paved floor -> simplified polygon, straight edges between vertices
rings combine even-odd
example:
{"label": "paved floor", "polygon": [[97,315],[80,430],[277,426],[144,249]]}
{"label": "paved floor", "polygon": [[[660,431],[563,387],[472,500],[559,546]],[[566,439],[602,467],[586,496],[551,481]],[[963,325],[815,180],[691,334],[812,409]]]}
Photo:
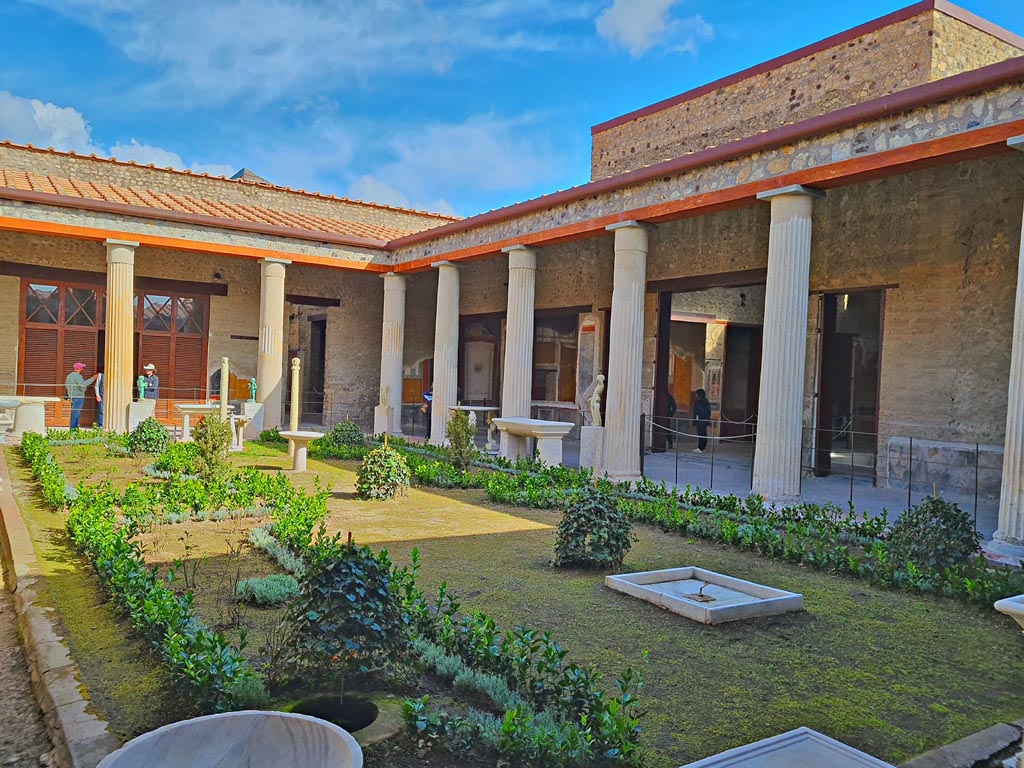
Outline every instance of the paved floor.
{"label": "paved floor", "polygon": [[30,687],[29,676],[16,629],[15,616],[10,593],[4,588],[0,588],[0,766],[25,767],[50,765],[49,754],[51,746]]}

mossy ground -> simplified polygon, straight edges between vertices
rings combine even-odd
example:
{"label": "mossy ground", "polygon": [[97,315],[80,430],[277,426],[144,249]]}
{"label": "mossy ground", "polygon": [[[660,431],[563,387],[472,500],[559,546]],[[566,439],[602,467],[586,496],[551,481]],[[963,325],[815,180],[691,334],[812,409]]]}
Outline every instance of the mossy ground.
{"label": "mossy ground", "polygon": [[[654,768],[667,768],[804,724],[895,763],[993,724],[1024,717],[1024,647],[1014,624],[1000,615],[946,600],[874,588],[866,583],[764,559],[752,553],[693,540],[641,526],[624,571],[695,565],[804,594],[805,613],[706,627],[604,588],[601,573],[552,570],[550,561],[558,513],[490,504],[481,491],[440,491],[418,487],[391,502],[369,503],[353,499],[355,462],[310,462],[311,473],[293,478],[297,484],[312,487],[314,474],[332,485],[330,529],[353,534],[358,542],[387,547],[397,562],[407,562],[413,547],[421,550],[423,585],[432,590],[444,580],[460,595],[464,609],[484,609],[506,627],[524,623],[551,630],[579,664],[595,663],[609,679],[625,667],[643,665],[642,652],[648,651],[643,721]],[[104,602],[84,563],[70,550],[59,518],[36,505],[20,460],[12,450],[8,454],[20,501],[41,558],[59,587],[49,591],[67,626],[75,655],[98,708],[125,734],[142,731],[188,707],[178,702],[154,658]],[[197,609],[209,623],[222,622],[225,612],[219,585],[238,568],[244,577],[273,571],[258,552],[230,555],[257,519],[157,527],[146,539],[152,561],[164,564],[180,556],[199,561]],[[79,447],[54,450],[71,479],[73,459],[80,477],[122,479],[138,470],[131,460],[107,457],[101,449]],[[289,465],[286,455],[255,445],[231,460],[273,472]],[[243,620],[250,628],[250,651],[281,612],[249,610]]]}

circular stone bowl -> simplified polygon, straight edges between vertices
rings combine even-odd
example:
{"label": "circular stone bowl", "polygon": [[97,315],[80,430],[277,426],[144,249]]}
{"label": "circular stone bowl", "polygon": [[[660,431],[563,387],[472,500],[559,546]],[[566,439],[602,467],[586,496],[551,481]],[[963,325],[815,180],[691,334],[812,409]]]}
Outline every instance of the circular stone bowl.
{"label": "circular stone bowl", "polygon": [[248,768],[363,768],[362,750],[349,733],[334,724],[304,715],[265,711],[242,711],[205,716],[170,724],[137,737],[103,759],[96,768]]}

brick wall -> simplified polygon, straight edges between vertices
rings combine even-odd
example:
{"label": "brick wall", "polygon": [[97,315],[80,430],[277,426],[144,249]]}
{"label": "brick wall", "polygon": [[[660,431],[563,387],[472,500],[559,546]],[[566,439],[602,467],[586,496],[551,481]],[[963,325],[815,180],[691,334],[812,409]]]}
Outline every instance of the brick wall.
{"label": "brick wall", "polygon": [[598,132],[593,136],[592,179],[604,178],[756,134],[948,76],[1024,54],[1021,50],[939,11],[929,11],[808,56]]}
{"label": "brick wall", "polygon": [[0,367],[0,393],[14,394],[17,378],[18,347],[19,331],[20,281],[17,277],[0,276],[0,341]]}

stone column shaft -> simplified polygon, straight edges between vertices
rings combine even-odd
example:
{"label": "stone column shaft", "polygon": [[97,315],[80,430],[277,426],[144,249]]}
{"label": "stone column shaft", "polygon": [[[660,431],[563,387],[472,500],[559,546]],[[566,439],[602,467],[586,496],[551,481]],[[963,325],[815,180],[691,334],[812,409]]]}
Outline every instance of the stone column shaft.
{"label": "stone column shaft", "polygon": [[446,427],[450,413],[448,408],[457,404],[457,389],[460,292],[458,266],[447,262],[442,262],[434,265],[438,270],[437,305],[435,327],[431,421],[431,444],[446,445]]}
{"label": "stone column shaft", "polygon": [[[1007,405],[1007,418],[1002,471],[998,526],[993,538],[998,542],[1015,547],[1024,547],[1024,223],[1022,229],[1018,267],[1017,284]],[[1019,149],[1024,149],[1024,136],[1009,140],[1009,144]],[[1017,554],[1024,558],[1024,548]]]}
{"label": "stone column shaft", "polygon": [[610,342],[607,378],[607,397],[604,442],[604,469],[612,479],[623,481],[640,479],[640,465],[642,394],[642,376],[648,228],[636,222],[625,222],[607,227],[614,232],[615,242],[613,289],[610,325]]}
{"label": "stone column shaft", "polygon": [[[501,417],[506,418],[529,418],[531,414],[534,331],[536,252],[521,245],[505,249],[509,256],[509,277],[501,408]],[[502,432],[500,443],[500,455],[513,460],[526,454],[528,439]]]}
{"label": "stone column shaft", "polygon": [[401,411],[403,380],[405,311],[407,280],[404,276],[387,273],[384,277],[384,292],[380,387],[380,401],[375,413],[374,432],[378,434],[385,432],[396,435],[402,435]]}
{"label": "stone column shaft", "polygon": [[257,400],[263,404],[263,428],[268,429],[282,426],[283,366],[283,348],[285,332],[285,266],[291,262],[275,259],[263,259],[261,263],[261,286],[257,367]]}
{"label": "stone column shaft", "polygon": [[799,496],[803,391],[806,362],[806,344],[813,199],[823,193],[800,187],[788,187],[779,190],[760,194],[758,198],[770,200],[771,212],[757,435],[753,474],[753,491],[772,501],[789,501]]}
{"label": "stone column shaft", "polygon": [[136,242],[107,239],[105,243],[107,252],[106,325],[104,364],[104,427],[107,431],[124,433],[128,428],[128,406],[132,399],[133,380],[135,371],[134,354],[134,267]]}
{"label": "stone column shaft", "polygon": [[222,357],[221,362],[220,395],[219,408],[220,420],[224,422],[228,422],[228,410],[230,394],[229,388],[230,370],[230,362],[228,357]]}

